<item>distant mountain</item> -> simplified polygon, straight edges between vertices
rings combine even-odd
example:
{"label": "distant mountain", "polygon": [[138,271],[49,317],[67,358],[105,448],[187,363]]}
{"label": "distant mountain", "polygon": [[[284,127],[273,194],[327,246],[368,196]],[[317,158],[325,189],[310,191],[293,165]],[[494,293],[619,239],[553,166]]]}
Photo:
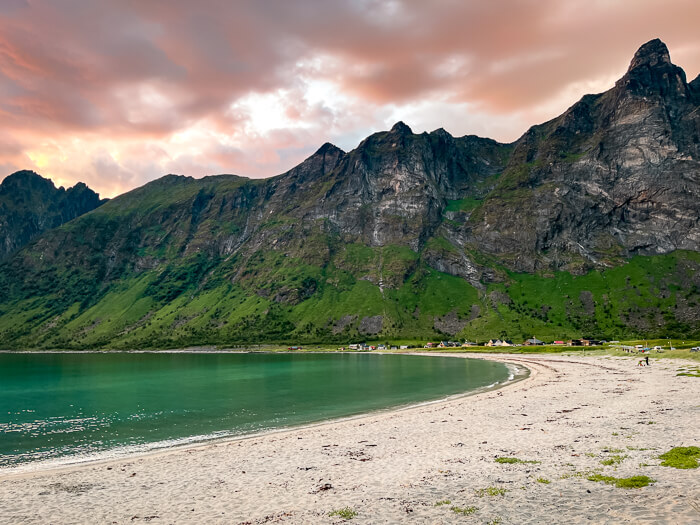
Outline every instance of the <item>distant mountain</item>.
{"label": "distant mountain", "polygon": [[493,337],[555,339],[585,336],[616,337],[700,335],[700,195],[698,79],[688,84],[682,70],[671,63],[666,46],[656,39],[640,47],[624,77],[607,93],[586,96],[555,120],[534,127],[512,145],[472,136],[454,137],[443,130],[415,135],[403,122],[367,138],[353,151],[345,152],[329,143],[284,175],[260,181],[226,174],[199,179],[169,175],[114,199],[82,217],[47,232],[0,266],[0,331],[0,348],[152,348],[255,342],[303,342],[443,338],[487,339]]}
{"label": "distant mountain", "polygon": [[81,182],[66,190],[62,187],[57,189],[52,182],[31,171],[19,171],[8,176],[0,184],[0,260],[25,245],[45,231],[59,226],[97,207],[107,200],[99,200],[99,195]]}

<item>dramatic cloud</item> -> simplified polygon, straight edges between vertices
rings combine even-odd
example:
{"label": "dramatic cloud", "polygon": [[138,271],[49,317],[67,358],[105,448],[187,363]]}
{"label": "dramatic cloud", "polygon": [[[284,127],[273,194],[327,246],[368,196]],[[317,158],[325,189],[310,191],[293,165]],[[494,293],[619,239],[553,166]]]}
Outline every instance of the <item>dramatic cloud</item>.
{"label": "dramatic cloud", "polygon": [[623,74],[636,48],[656,36],[667,42],[673,58],[693,79],[700,68],[700,40],[695,22],[700,19],[700,3],[694,0],[567,0],[505,0],[498,2],[455,0],[341,0],[157,1],[5,0],[0,7],[0,178],[17,169],[32,169],[66,186],[81,180],[110,197],[170,172],[198,176],[228,172],[257,177],[273,175],[291,168],[327,140],[349,150],[363,137],[403,119],[417,132],[443,127],[455,135],[476,134],[512,142],[533,124],[552,118],[586,93],[606,90]]}

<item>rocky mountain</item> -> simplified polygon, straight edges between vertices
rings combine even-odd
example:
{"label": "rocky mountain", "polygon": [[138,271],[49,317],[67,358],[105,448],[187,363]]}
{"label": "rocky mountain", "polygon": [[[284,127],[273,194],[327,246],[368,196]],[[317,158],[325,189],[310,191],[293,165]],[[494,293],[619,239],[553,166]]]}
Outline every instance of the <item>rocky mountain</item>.
{"label": "rocky mountain", "polygon": [[627,72],[610,91],[597,95],[587,95],[556,119],[532,128],[520,139],[495,189],[463,228],[457,229],[469,242],[518,271],[533,271],[548,268],[580,272],[615,264],[631,256],[669,253],[678,249],[698,250],[700,246],[700,123],[698,79],[689,85],[682,69],[672,64],[666,45],[657,39],[642,46],[635,55]]}
{"label": "rocky mountain", "polygon": [[698,80],[687,83],[683,71],[671,63],[666,45],[655,39],[640,48],[623,78],[608,92],[584,97],[558,118],[532,128],[512,145],[472,136],[454,137],[442,130],[416,135],[403,123],[369,137],[348,153],[328,143],[297,167],[279,176],[258,181],[227,174],[199,179],[169,175],[112,200],[89,213],[45,233],[0,266],[0,347],[100,348],[168,347],[272,341],[344,341],[351,339],[537,337],[541,339],[591,336],[663,336],[700,333],[700,170],[697,162],[700,124]]}
{"label": "rocky mountain", "polygon": [[99,195],[80,182],[67,190],[62,187],[56,188],[51,180],[42,177],[31,171],[19,171],[8,176],[0,184],[0,259],[4,258],[25,245],[43,232],[61,225],[101,205],[106,200],[100,200]]}

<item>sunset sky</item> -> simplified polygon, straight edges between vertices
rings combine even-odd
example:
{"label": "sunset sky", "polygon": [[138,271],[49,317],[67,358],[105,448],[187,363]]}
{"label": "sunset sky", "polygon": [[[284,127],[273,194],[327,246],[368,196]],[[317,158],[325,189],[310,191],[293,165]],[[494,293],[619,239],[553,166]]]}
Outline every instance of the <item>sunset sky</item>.
{"label": "sunset sky", "polygon": [[223,173],[260,177],[284,173],[328,140],[349,151],[366,136],[403,119],[416,133],[443,127],[453,135],[476,134],[507,142],[515,140],[530,126],[560,114],[584,94],[604,91],[623,75],[637,47],[655,36],[667,43],[674,63],[685,69],[689,81],[700,73],[700,2],[696,0],[504,0],[500,1],[434,0],[220,0],[122,0],[0,0],[0,179],[19,169],[31,169],[67,187],[80,180],[109,198],[168,173],[198,176]]}

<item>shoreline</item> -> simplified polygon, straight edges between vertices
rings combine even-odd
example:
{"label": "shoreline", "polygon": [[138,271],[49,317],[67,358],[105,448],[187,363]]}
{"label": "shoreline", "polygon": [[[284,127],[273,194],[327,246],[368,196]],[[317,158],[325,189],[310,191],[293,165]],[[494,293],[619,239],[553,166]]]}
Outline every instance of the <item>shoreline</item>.
{"label": "shoreline", "polygon": [[[18,474],[0,479],[0,523],[304,523],[342,523],[328,513],[347,507],[358,513],[352,523],[449,523],[466,518],[457,512],[474,507],[472,521],[511,523],[565,522],[570,523],[687,523],[700,518],[700,488],[697,484],[698,470],[679,470],[660,466],[658,455],[676,446],[696,445],[700,430],[700,380],[675,374],[689,362],[662,358],[648,367],[636,367],[636,358],[506,354],[446,354],[451,357],[474,357],[526,366],[531,372],[527,380],[510,383],[508,387],[450,400],[379,413],[233,441],[218,442],[98,464],[77,465],[67,469]],[[590,472],[618,478],[644,474],[657,481],[645,488],[628,490],[586,479]],[[493,460],[498,457],[518,458],[523,463],[502,464]]]}
{"label": "shoreline", "polygon": [[[191,436],[182,440],[202,438],[194,442],[167,445],[142,451],[129,451],[109,457],[87,457],[81,460],[61,462],[59,458],[45,462],[33,462],[0,469],[0,482],[7,479],[57,472],[65,472],[97,465],[108,465],[139,458],[159,456],[195,449],[205,448],[212,445],[256,439],[289,432],[309,429],[349,421],[355,421],[380,415],[416,409],[425,406],[450,402],[460,399],[502,389],[528,379],[532,372],[528,367],[500,361],[516,368],[510,371],[510,376],[504,381],[469,391],[453,394],[436,399],[378,409],[356,414],[291,426],[276,428],[250,434],[232,435],[220,437]],[[372,352],[371,355],[406,355],[466,358],[459,354],[413,353],[400,353]],[[207,352],[208,353],[251,353],[249,352],[221,352]],[[152,352],[121,352],[119,353],[150,353]],[[169,353],[189,353],[183,350]],[[476,359],[490,360],[482,357],[472,357]],[[297,353],[295,352],[268,352],[272,353]],[[106,454],[110,451],[104,451],[102,455]],[[44,352],[53,354],[59,352]],[[354,352],[338,352],[342,353],[356,353]]]}

